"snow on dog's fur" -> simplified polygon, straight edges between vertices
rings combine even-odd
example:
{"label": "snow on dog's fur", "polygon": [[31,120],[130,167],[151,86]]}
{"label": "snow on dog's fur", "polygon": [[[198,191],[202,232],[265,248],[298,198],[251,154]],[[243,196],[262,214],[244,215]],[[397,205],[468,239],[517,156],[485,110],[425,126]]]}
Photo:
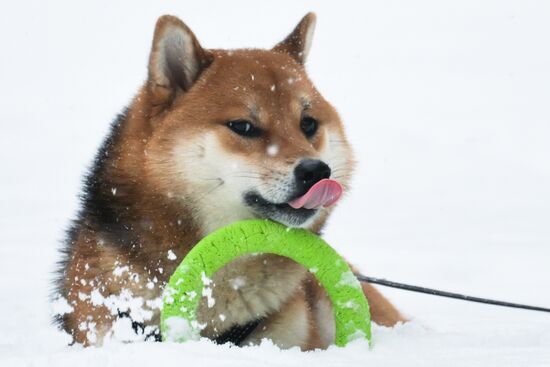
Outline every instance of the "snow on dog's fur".
{"label": "snow on dog's fur", "polygon": [[[293,208],[288,203],[303,194],[323,177],[337,180],[346,190],[353,167],[353,157],[338,114],[316,89],[306,75],[304,65],[312,39],[315,16],[308,13],[287,38],[270,50],[203,50],[191,30],[176,17],[164,16],[157,21],[150,59],[148,79],[126,110],[115,122],[86,180],[81,212],[69,232],[59,273],[56,296],[69,303],[58,321],[77,343],[99,345],[112,336],[129,339],[158,336],[160,298],[164,286],[180,261],[200,239],[215,229],[235,221],[251,218],[269,218],[290,226],[302,226],[319,233],[333,207]],[[202,297],[199,320],[205,324],[203,335],[214,339],[234,326],[260,320],[259,324],[244,342],[255,343],[267,337],[282,347],[298,346],[304,350],[327,347],[334,340],[334,322],[329,300],[312,276],[301,266],[288,259],[272,255],[259,255],[241,258],[227,265],[213,277],[211,303]],[[369,300],[374,321],[387,326],[402,320],[401,314],[372,287],[365,284],[364,289]],[[306,175],[298,177],[301,169],[306,169]]]}

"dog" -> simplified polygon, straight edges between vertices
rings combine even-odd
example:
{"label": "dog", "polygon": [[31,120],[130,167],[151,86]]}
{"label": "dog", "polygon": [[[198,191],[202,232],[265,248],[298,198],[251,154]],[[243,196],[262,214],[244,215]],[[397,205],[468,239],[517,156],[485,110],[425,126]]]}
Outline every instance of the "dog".
{"label": "dog", "polygon": [[[267,218],[289,226],[302,227],[319,234],[342,190],[347,192],[354,165],[353,154],[337,112],[318,92],[306,74],[304,67],[312,41],[316,18],[309,12],[284,40],[270,50],[252,49],[226,50],[203,48],[191,30],[177,17],[166,15],[157,20],[148,66],[148,78],[128,107],[116,119],[85,180],[81,208],[67,235],[55,285],[55,297],[65,302],[66,310],[57,316],[57,322],[76,342],[85,346],[100,345],[111,338],[130,340],[160,338],[158,330],[162,291],[178,264],[199,240],[214,230],[235,221],[254,218]],[[300,265],[287,258],[265,254],[240,258],[214,274],[212,296],[216,301],[214,307],[207,307],[205,299],[201,299],[197,318],[205,326],[201,335],[221,343],[230,342],[239,345],[257,344],[266,337],[282,348],[298,347],[303,350],[325,348],[334,343],[335,327],[330,301],[314,277]],[[365,283],[363,288],[370,304],[373,322],[390,326],[405,320],[398,310],[373,287]]]}

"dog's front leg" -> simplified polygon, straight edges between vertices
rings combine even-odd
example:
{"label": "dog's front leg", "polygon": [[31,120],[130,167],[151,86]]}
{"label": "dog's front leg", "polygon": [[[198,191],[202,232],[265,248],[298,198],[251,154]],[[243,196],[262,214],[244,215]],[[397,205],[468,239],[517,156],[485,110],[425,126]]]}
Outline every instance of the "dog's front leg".
{"label": "dog's front leg", "polygon": [[214,339],[236,325],[245,325],[256,320],[260,321],[259,328],[267,329],[265,321],[269,318],[287,308],[291,301],[300,294],[303,280],[308,272],[302,266],[287,258],[269,254],[261,254],[242,257],[226,265],[216,273],[211,281],[206,281],[205,287],[199,307],[198,318],[199,322],[205,325],[201,335]]}

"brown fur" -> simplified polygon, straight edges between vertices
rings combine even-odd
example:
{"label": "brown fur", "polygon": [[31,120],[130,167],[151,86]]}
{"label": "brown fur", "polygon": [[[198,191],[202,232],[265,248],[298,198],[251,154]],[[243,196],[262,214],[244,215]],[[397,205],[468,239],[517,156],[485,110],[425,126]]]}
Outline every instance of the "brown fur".
{"label": "brown fur", "polygon": [[[136,320],[152,327],[159,323],[158,306],[147,302],[159,298],[164,286],[180,261],[201,238],[212,230],[235,219],[227,211],[208,206],[205,200],[212,194],[232,185],[225,177],[201,177],[201,167],[208,164],[208,150],[203,146],[206,133],[228,157],[241,157],[243,164],[255,165],[259,162],[273,170],[287,171],[303,157],[316,157],[328,149],[327,144],[338,144],[343,164],[332,172],[346,187],[354,162],[339,118],[333,107],[325,101],[307,77],[303,66],[315,17],[310,13],[286,39],[272,50],[204,50],[189,29],[179,19],[169,16],[161,17],[156,26],[149,67],[149,77],[123,116],[116,122],[111,135],[97,156],[95,167],[89,175],[82,211],[69,234],[65,258],[58,282],[59,292],[74,310],[62,316],[62,326],[76,341],[85,345],[101,344],[124,309],[109,308],[105,299],[130,291],[134,298],[143,298],[142,309],[153,314]],[[326,348],[331,342],[333,320],[327,296],[308,272],[290,260],[270,255],[239,260],[216,274],[214,292],[218,306],[212,309],[202,306],[200,316],[207,324],[203,334],[212,338],[232,325],[261,315],[266,318],[247,341],[254,343],[267,336],[283,347],[299,346],[303,349]],[[370,303],[373,321],[383,325],[392,325],[405,319],[373,286],[365,284],[364,290]],[[248,141],[228,131],[225,122],[242,118],[251,120],[268,132],[260,138]],[[323,128],[310,140],[306,139],[295,123],[306,110],[321,121]],[[227,282],[239,274],[248,275],[254,282],[239,290],[232,289]],[[308,226],[314,233],[320,231],[331,209],[324,209]],[[255,298],[273,297],[248,313],[241,310],[254,306]],[[275,143],[280,153],[275,157],[266,157],[266,149]],[[183,58],[174,55],[182,40],[187,50]],[[195,172],[183,172],[187,164],[193,166],[204,161]],[[240,215],[240,207],[234,211],[237,219],[246,219],[247,214]],[[225,323],[217,318],[222,311],[228,313]],[[268,173],[261,173],[258,179],[266,181]],[[331,142],[331,136],[339,137],[337,143]]]}

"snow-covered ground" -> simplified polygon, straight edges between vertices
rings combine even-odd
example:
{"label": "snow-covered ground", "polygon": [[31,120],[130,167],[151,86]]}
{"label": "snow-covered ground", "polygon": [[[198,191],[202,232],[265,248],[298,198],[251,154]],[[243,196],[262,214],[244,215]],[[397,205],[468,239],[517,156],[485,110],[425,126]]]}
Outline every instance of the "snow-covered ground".
{"label": "snow-covered ground", "polygon": [[353,192],[341,203],[327,229],[326,239],[369,275],[481,296],[550,307],[550,3],[543,1],[363,1],[359,2],[253,1],[118,1],[23,1],[0,4],[0,127],[0,366],[143,366],[148,365],[245,366],[550,366],[550,315],[461,302],[389,289],[382,289],[412,321],[393,329],[374,327],[372,350],[362,343],[323,352],[280,351],[269,343],[253,348],[229,348],[204,341],[179,345],[160,343],[113,344],[97,349],[66,346],[68,338],[50,325],[49,284],[63,230],[77,207],[80,180],[113,116],[124,106],[146,76],[146,61],[156,17],[166,12],[178,15],[192,28],[206,47],[269,46],[280,40],[309,9],[318,13],[318,26],[307,69],[320,90],[337,107],[347,125],[359,162]]}

